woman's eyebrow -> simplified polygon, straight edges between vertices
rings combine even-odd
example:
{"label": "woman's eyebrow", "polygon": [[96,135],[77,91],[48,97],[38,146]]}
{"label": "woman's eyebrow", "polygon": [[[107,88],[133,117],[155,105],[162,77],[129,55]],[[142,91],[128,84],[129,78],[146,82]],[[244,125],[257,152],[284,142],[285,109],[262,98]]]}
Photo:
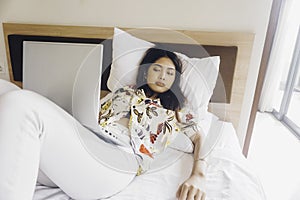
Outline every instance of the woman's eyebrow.
{"label": "woman's eyebrow", "polygon": [[175,68],[171,67],[166,68],[169,70],[175,70]]}

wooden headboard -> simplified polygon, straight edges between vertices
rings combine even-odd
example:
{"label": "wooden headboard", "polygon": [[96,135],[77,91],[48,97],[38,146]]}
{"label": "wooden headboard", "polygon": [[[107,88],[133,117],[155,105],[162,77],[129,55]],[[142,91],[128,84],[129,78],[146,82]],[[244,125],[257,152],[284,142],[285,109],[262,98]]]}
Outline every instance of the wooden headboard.
{"label": "wooden headboard", "polygon": [[[221,59],[219,74],[216,87],[209,106],[209,110],[221,118],[226,121],[232,122],[235,128],[238,128],[246,83],[248,70],[254,37],[253,33],[210,32],[181,30],[172,31],[164,29],[137,29],[121,28],[129,31],[133,35],[152,42],[170,46],[171,50],[181,52],[191,57],[203,57],[219,55]],[[23,41],[34,41],[65,42],[80,43],[100,43],[104,44],[104,54],[102,83],[105,83],[109,74],[111,61],[111,41],[113,34],[113,27],[65,26],[55,25],[22,24],[10,23],[3,23],[6,51],[10,80],[17,85],[22,87],[22,59]],[[106,83],[100,88],[107,90]]]}

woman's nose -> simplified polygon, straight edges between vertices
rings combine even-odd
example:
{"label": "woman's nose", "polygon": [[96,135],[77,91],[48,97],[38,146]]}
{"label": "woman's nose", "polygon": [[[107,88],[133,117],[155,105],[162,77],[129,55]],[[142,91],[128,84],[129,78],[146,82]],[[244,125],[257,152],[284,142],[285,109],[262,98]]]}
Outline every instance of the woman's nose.
{"label": "woman's nose", "polygon": [[162,71],[160,74],[159,79],[164,80],[165,80],[166,75],[165,72]]}

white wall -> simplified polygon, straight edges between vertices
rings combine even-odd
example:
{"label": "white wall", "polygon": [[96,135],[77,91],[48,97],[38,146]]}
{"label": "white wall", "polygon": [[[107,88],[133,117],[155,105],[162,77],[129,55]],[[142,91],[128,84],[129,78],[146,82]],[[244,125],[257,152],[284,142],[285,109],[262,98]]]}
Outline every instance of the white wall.
{"label": "white wall", "polygon": [[[243,104],[242,117],[243,122],[238,126],[242,133],[239,137],[241,145],[243,143],[245,136],[254,94],[256,81],[266,33],[272,0],[189,0],[185,1],[173,0],[154,0],[150,1],[140,0],[129,0],[125,1],[119,0],[58,0],[45,1],[39,0],[0,0],[0,22],[38,23],[49,24],[76,25],[108,26],[131,27],[160,27],[178,29],[203,30],[214,31],[232,31],[251,32],[256,34],[249,73],[249,77],[247,81],[245,100]],[[7,73],[7,65],[2,27],[1,25],[0,32],[0,65],[5,66]],[[0,78],[8,79],[8,73],[0,74]]]}

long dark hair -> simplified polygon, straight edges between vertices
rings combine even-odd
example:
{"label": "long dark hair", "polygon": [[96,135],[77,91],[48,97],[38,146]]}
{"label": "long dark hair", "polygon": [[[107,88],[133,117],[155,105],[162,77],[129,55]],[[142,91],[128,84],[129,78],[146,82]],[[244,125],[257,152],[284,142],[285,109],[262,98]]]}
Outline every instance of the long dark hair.
{"label": "long dark hair", "polygon": [[177,111],[182,108],[184,101],[184,97],[180,88],[180,78],[182,71],[182,64],[180,60],[175,53],[158,47],[154,47],[147,50],[140,64],[138,72],[137,81],[137,89],[143,89],[147,97],[150,97],[157,93],[151,90],[147,83],[147,79],[148,71],[149,67],[159,59],[163,57],[169,58],[175,66],[176,72],[175,79],[170,89],[163,93],[158,93],[157,96],[160,100],[163,107],[170,110]]}

